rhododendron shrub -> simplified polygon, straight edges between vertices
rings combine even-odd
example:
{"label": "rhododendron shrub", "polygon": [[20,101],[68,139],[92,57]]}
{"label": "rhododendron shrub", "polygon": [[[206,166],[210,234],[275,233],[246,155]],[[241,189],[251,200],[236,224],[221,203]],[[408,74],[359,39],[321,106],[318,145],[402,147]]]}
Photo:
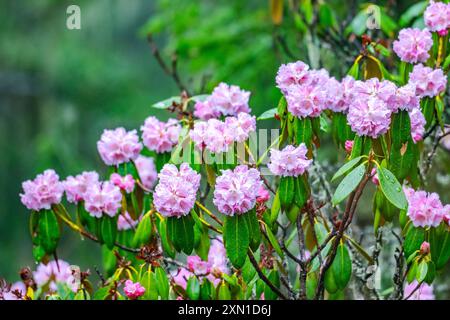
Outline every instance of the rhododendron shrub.
{"label": "rhododendron shrub", "polygon": [[[11,285],[1,283],[0,296],[5,299],[53,298],[74,299],[334,299],[347,296],[352,280],[366,293],[365,298],[434,299],[433,284],[450,259],[450,206],[442,201],[439,194],[427,189],[422,161],[425,145],[432,133],[436,143],[448,144],[449,130],[445,123],[447,77],[450,61],[447,50],[450,6],[440,2],[430,2],[424,13],[426,29],[406,28],[400,31],[391,51],[396,55],[394,67],[386,68],[377,56],[377,43],[365,40],[361,51],[345,75],[334,77],[325,69],[316,70],[301,60],[282,64],[273,79],[280,96],[279,105],[257,118],[251,114],[250,92],[234,84],[220,83],[209,93],[191,96],[185,93],[155,104],[155,108],[166,109],[171,118],[165,122],[149,115],[138,131],[121,128],[104,130],[97,143],[99,156],[107,167],[106,174],[88,171],[62,179],[52,168],[23,183],[22,202],[30,211],[30,227],[36,270],[29,270],[22,283]],[[76,270],[63,260],[64,252],[57,251],[61,235],[69,230],[102,246],[104,279],[98,287],[89,281],[89,272]],[[368,281],[381,266],[378,260],[385,230],[391,230],[398,240],[392,277],[388,288],[376,287]],[[372,208],[372,249],[359,242],[357,228],[353,229],[360,205]],[[332,177],[327,177],[320,164],[321,144],[325,137],[332,137],[336,154],[343,161]],[[268,118],[279,124],[279,135],[267,142],[257,127]],[[372,202],[361,203],[362,194],[373,198]]]}

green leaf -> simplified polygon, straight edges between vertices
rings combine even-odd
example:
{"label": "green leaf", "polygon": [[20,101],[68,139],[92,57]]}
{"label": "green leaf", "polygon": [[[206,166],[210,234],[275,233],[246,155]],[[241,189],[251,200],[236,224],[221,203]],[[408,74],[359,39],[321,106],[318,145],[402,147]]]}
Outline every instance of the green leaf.
{"label": "green leaf", "polygon": [[117,217],[111,217],[104,215],[101,219],[100,226],[100,230],[102,237],[103,240],[105,244],[109,249],[113,249],[114,248],[117,235]]}
{"label": "green leaf", "polygon": [[364,175],[366,168],[364,164],[361,164],[348,174],[341,182],[338,186],[332,198],[333,205],[336,205],[346,198],[349,194],[355,190],[361,181]]}
{"label": "green leaf", "polygon": [[203,300],[210,300],[213,298],[212,295],[214,288],[213,284],[207,279],[203,279],[203,281],[201,285],[200,286],[200,299]]}
{"label": "green leaf", "polygon": [[280,257],[284,257],[283,251],[282,251],[276,238],[269,227],[266,225],[265,224],[265,229],[270,243]]}
{"label": "green leaf", "polygon": [[294,199],[294,177],[290,176],[286,176],[288,177],[281,177],[278,189],[278,193],[281,205],[281,206],[286,207],[290,206],[292,203]]}
{"label": "green leaf", "polygon": [[194,242],[195,238],[194,231],[194,221],[191,215],[179,217],[168,217],[167,220],[168,236],[177,251],[182,251],[187,254],[191,253],[194,247]]}
{"label": "green leaf", "polygon": [[132,241],[134,247],[139,247],[149,242],[152,236],[153,225],[150,213],[146,213],[141,220],[138,225]]}
{"label": "green leaf", "polygon": [[44,210],[39,213],[39,219],[38,226],[40,241],[40,246],[44,249],[47,254],[51,254],[55,252],[60,238],[60,229],[59,224],[57,218],[55,214],[52,210]]}
{"label": "green leaf", "polygon": [[294,178],[294,201],[299,208],[303,208],[309,197],[309,188],[308,183],[306,180],[306,176],[302,175]]}
{"label": "green leaf", "polygon": [[159,295],[160,296],[162,300],[167,300],[169,296],[169,291],[170,287],[169,286],[169,281],[167,277],[166,272],[161,267],[157,267],[155,270],[155,277],[157,285],[156,285]]}
{"label": "green leaf", "polygon": [[190,99],[196,102],[203,102],[207,100],[210,95],[208,94],[202,94],[200,95],[196,95],[191,97]]}
{"label": "green leaf", "polygon": [[94,294],[93,299],[94,300],[105,300],[109,297],[110,293],[109,292],[111,288],[111,286],[109,285],[107,286],[99,288]]}
{"label": "green leaf", "polygon": [[311,145],[313,136],[313,132],[312,123],[310,118],[303,118],[301,119],[297,117],[296,116],[294,120],[295,136],[295,142],[298,144],[305,143],[308,148]]}
{"label": "green leaf", "polygon": [[377,173],[380,184],[380,188],[385,196],[393,205],[402,210],[406,209],[408,204],[405,195],[404,195],[402,187],[395,176],[388,169],[381,167],[377,167]]}
{"label": "green leaf", "polygon": [[398,113],[393,115],[391,130],[392,142],[391,151],[389,159],[389,164],[393,174],[401,181],[408,175],[409,171],[414,170],[417,164],[413,163],[415,157],[413,147],[414,144],[411,137],[410,117],[407,111],[399,111]]}
{"label": "green leaf", "polygon": [[403,244],[404,251],[405,255],[405,257],[409,257],[412,254],[417,250],[421,250],[420,249],[421,244],[425,241],[425,230],[422,228],[417,228],[410,225],[405,236],[405,240]]}
{"label": "green leaf", "polygon": [[228,284],[227,284],[223,281],[222,281],[219,286],[218,289],[218,300],[230,300],[231,298],[231,293]]}
{"label": "green leaf", "polygon": [[333,270],[331,268],[326,271],[324,279],[324,286],[327,291],[328,292],[332,294],[337,292],[339,288],[338,287],[335,279]]}
{"label": "green leaf", "polygon": [[344,290],[350,280],[352,272],[352,262],[349,254],[348,249],[342,241],[338,246],[336,255],[331,267],[330,267],[333,273],[336,285],[339,288],[337,289]]}
{"label": "green leaf", "polygon": [[242,215],[245,219],[246,220],[249,232],[250,246],[250,248],[254,251],[256,251],[259,247],[261,240],[261,234],[260,227],[256,214],[255,210],[252,210]]}
{"label": "green leaf", "polygon": [[324,28],[329,28],[335,25],[336,21],[332,10],[331,10],[330,6],[325,3],[322,3],[319,8],[319,21],[320,25]]}
{"label": "green leaf", "polygon": [[186,293],[191,300],[198,300],[200,296],[200,284],[198,278],[194,276],[191,276],[188,281],[187,284],[186,289]]}
{"label": "green leaf", "polygon": [[435,264],[436,268],[439,270],[443,268],[446,265],[450,258],[450,233],[447,229],[448,227],[442,223],[439,227],[430,229],[429,237],[430,241],[430,251],[432,259]]}
{"label": "green leaf", "polygon": [[235,215],[233,216],[228,216],[225,218],[224,229],[224,239],[226,251],[228,257],[233,266],[238,269],[244,265],[247,254],[247,251],[249,247],[249,232],[247,224],[244,217],[241,215]]}
{"label": "green leaf", "polygon": [[[267,277],[272,284],[274,284],[275,287],[279,288],[280,286],[280,279],[278,271],[274,269],[272,269],[267,276]],[[265,300],[276,300],[278,297],[277,293],[276,293],[267,285],[265,285],[264,292],[264,296]]]}
{"label": "green leaf", "polygon": [[367,15],[365,11],[366,10],[361,10],[355,17],[352,21],[350,25],[346,28],[345,33],[347,35],[352,32],[357,35],[360,36],[364,33],[366,29]]}
{"label": "green leaf", "polygon": [[335,181],[336,179],[340,177],[346,173],[359,163],[359,162],[363,157],[364,156],[359,156],[349,161],[342,166],[334,175],[331,180],[331,182]]}
{"label": "green leaf", "polygon": [[416,278],[419,283],[425,280],[428,270],[428,265],[426,261],[424,260],[418,265],[416,273]]}
{"label": "green leaf", "polygon": [[317,272],[308,272],[306,280],[306,293],[307,299],[311,300],[314,299],[318,283],[318,276]]}
{"label": "green leaf", "polygon": [[171,106],[174,102],[178,104],[181,103],[181,98],[178,96],[174,96],[156,103],[151,106],[152,108],[161,109],[166,109]]}
{"label": "green leaf", "polygon": [[155,275],[151,270],[150,267],[144,274],[139,281],[141,285],[145,288],[145,292],[143,296],[142,295],[142,299],[147,300],[157,300],[158,298],[158,290]]}
{"label": "green leaf", "polygon": [[281,205],[279,195],[279,190],[277,190],[272,203],[270,215],[270,223],[272,224],[278,217],[281,207]]}
{"label": "green leaf", "polygon": [[414,19],[422,15],[424,11],[428,4],[428,1],[421,1],[417,3],[408,7],[406,11],[400,16],[399,23],[400,27],[405,27],[411,23],[413,19]]}
{"label": "green leaf", "polygon": [[273,119],[274,117],[276,113],[277,115],[277,108],[273,108],[271,109],[270,109],[261,114],[257,119],[258,120],[262,120]]}
{"label": "green leaf", "polygon": [[161,219],[159,223],[157,224],[158,226],[158,230],[160,237],[162,246],[164,253],[168,255],[169,257],[174,258],[176,254],[175,250],[169,240],[168,234],[167,236],[168,230],[167,223],[165,219]]}

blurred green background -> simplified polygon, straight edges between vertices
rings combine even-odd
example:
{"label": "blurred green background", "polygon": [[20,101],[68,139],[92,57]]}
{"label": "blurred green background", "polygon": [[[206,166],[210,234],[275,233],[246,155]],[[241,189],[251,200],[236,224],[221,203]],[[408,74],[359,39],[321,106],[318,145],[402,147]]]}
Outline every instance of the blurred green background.
{"label": "blurred green background", "polygon": [[[17,280],[20,267],[33,265],[28,225],[29,214],[20,202],[21,182],[48,168],[53,168],[64,178],[84,170],[105,170],[96,151],[96,143],[104,128],[124,127],[137,129],[151,113],[165,119],[169,114],[149,108],[151,104],[180,92],[171,78],[165,74],[153,57],[145,36],[150,31],[168,65],[176,52],[179,74],[191,93],[207,93],[220,81],[236,84],[252,92],[251,107],[256,116],[275,106],[281,94],[274,86],[275,73],[281,63],[301,59],[316,67],[326,67],[338,79],[343,76],[360,50],[360,35],[365,32],[388,46],[400,26],[396,22],[402,13],[418,1],[377,1],[382,10],[380,30],[365,30],[366,17],[360,13],[366,5],[363,1],[257,0],[117,0],[73,1],[50,0],[28,1],[2,0],[0,5],[0,276],[12,281]],[[58,257],[86,269],[101,265],[99,246],[78,239],[73,233],[66,231]],[[81,7],[81,30],[67,30],[66,25],[66,9],[72,3]],[[333,148],[325,148],[319,156],[333,163],[338,158]],[[402,24],[419,26],[423,23],[417,14]],[[392,65],[394,57],[382,57],[386,65]],[[273,123],[267,121],[261,126],[273,127]],[[311,13],[320,18],[311,20]]]}

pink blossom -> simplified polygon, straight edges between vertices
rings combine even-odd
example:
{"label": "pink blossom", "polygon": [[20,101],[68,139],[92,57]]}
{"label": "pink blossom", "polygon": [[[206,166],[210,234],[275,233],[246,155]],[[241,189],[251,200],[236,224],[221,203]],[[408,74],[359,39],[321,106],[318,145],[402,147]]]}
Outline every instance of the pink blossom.
{"label": "pink blossom", "polygon": [[252,116],[246,113],[241,112],[235,117],[227,117],[225,120],[225,125],[228,131],[233,137],[235,142],[242,142],[246,141],[249,137],[249,133],[256,131],[256,120],[255,116]]}
{"label": "pink blossom", "polygon": [[64,190],[64,184],[59,181],[59,177],[54,170],[49,169],[38,175],[34,180],[28,180],[22,183],[22,186],[24,193],[20,194],[21,202],[30,210],[38,211],[44,209],[51,209],[51,205],[60,203]]}
{"label": "pink blossom", "polygon": [[227,264],[228,261],[226,255],[226,251],[221,237],[210,240],[211,244],[208,255],[208,261],[210,268],[210,273],[207,277],[216,287],[220,281],[222,274],[229,274],[230,271]]}
{"label": "pink blossom", "polygon": [[313,117],[318,117],[322,111],[325,107],[326,98],[325,91],[320,86],[310,85],[304,85],[302,86],[295,86],[289,87],[288,91],[285,95],[286,98],[288,111],[294,115],[300,118]]}
{"label": "pink blossom", "polygon": [[256,200],[259,203],[263,203],[267,202],[270,198],[270,194],[268,190],[267,190],[262,184],[258,190],[258,194]]}
{"label": "pink blossom", "polygon": [[353,87],[355,82],[354,78],[350,76],[344,77],[339,84],[334,78],[330,78],[330,79],[326,86],[328,102],[327,103],[327,107],[331,110],[335,112],[341,112],[346,113],[353,98]]}
{"label": "pink blossom", "polygon": [[374,183],[377,187],[379,184],[379,179],[377,174],[377,170],[376,168],[372,168],[371,174],[372,176],[372,183]]}
{"label": "pink blossom", "polygon": [[181,131],[181,127],[178,122],[178,121],[174,119],[170,119],[166,122],[162,122],[153,116],[149,116],[145,121],[143,126],[141,126],[142,136],[143,142],[146,147],[150,150],[156,151],[158,153],[170,152],[172,149],[178,142],[179,135]]}
{"label": "pink blossom", "polygon": [[208,100],[210,105],[223,115],[231,115],[235,116],[241,112],[250,113],[249,103],[250,92],[241,89],[235,85],[229,85],[225,83],[221,83],[216,87],[215,87],[211,95]]}
{"label": "pink blossom", "polygon": [[175,216],[179,217],[188,214],[195,204],[196,196],[200,183],[200,175],[191,169],[187,163],[181,163],[179,171],[176,166],[171,164],[165,164],[159,175],[159,182],[155,189],[154,196],[154,203],[156,210],[164,216],[169,217]]}
{"label": "pink blossom", "polygon": [[210,264],[208,261],[204,261],[198,256],[188,256],[187,259],[187,266],[189,270],[193,273],[197,275],[202,275],[202,276],[206,275],[210,272],[210,268],[211,268]]}
{"label": "pink blossom", "polygon": [[422,140],[425,130],[426,120],[420,109],[421,108],[413,108],[409,113],[411,128],[411,135],[414,142],[415,143]]}
{"label": "pink blossom", "polygon": [[117,227],[119,231],[124,231],[129,230],[135,227],[140,222],[137,220],[133,220],[131,216],[126,211],[124,215],[122,214],[119,215],[117,223]]}
{"label": "pink blossom", "polygon": [[415,191],[414,189],[405,187],[404,190],[406,197],[408,201],[408,208],[407,215],[411,220],[415,227],[436,227],[443,221],[444,215],[444,209],[439,197],[436,193],[428,193],[424,191]]}
{"label": "pink blossom", "polygon": [[345,149],[348,154],[349,154],[353,151],[352,150],[354,144],[354,141],[352,140],[346,140],[345,143]]}
{"label": "pink blossom", "polygon": [[[195,123],[193,129],[188,133],[191,139],[199,150],[203,150],[205,148],[213,153],[218,153],[227,152],[229,147],[236,139],[235,135],[236,133],[223,122],[216,119],[211,119],[206,122],[200,121]],[[251,120],[244,123],[244,128],[240,128],[240,137],[244,137],[245,133],[244,129],[250,133],[251,128]],[[235,123],[235,127],[240,125],[238,120],[227,120]]]}
{"label": "pink blossom", "polygon": [[188,270],[184,268],[180,268],[176,270],[171,272],[172,277],[175,284],[183,288],[184,289],[186,289],[187,285],[187,282],[192,275],[193,277],[193,273]]}
{"label": "pink blossom", "polygon": [[134,282],[131,280],[126,280],[124,290],[124,292],[129,299],[136,299],[140,297],[145,294],[146,289],[138,282]]}
{"label": "pink blossom", "polygon": [[97,143],[97,149],[104,163],[108,165],[117,165],[136,159],[142,149],[142,145],[139,141],[136,130],[128,131],[121,127],[113,130],[107,130],[105,129],[100,139]]}
{"label": "pink blossom", "polygon": [[311,70],[309,73],[309,81],[306,83],[311,86],[322,87],[322,91],[327,89],[322,86],[325,86],[330,78],[329,74],[327,70],[322,68],[323,69],[315,70]]}
{"label": "pink blossom", "polygon": [[391,113],[384,101],[373,96],[368,97],[364,99],[358,99],[353,102],[350,107],[347,119],[352,131],[356,132],[360,136],[369,136],[373,138],[377,138],[388,131],[390,125]]}
{"label": "pink blossom", "polygon": [[152,189],[157,179],[157,173],[155,165],[153,158],[140,155],[134,162],[136,166],[139,176],[141,182],[144,187],[149,190]]}
{"label": "pink blossom", "polygon": [[197,101],[195,105],[194,106],[194,116],[200,119],[204,120],[208,120],[214,118],[216,118],[220,116],[220,114],[219,110],[212,105],[208,98],[204,101]]}
{"label": "pink blossom", "polygon": [[87,190],[85,197],[85,209],[89,212],[91,216],[98,218],[102,217],[103,213],[113,218],[117,214],[120,207],[121,207],[122,195],[120,188],[116,186],[112,183],[108,181],[103,182],[91,185]]}
{"label": "pink blossom", "polygon": [[404,292],[404,297],[409,299],[407,300],[435,300],[435,297],[433,292],[433,288],[432,286],[425,283],[421,284],[418,290],[414,291],[418,285],[418,283],[415,279],[412,283],[406,285]]}
{"label": "pink blossom", "polygon": [[430,56],[428,52],[431,48],[433,44],[432,34],[427,30],[422,30],[415,28],[407,28],[400,30],[398,40],[394,41],[393,46],[393,50],[399,57],[402,61],[413,64],[418,62],[423,63],[427,61]]}
{"label": "pink blossom", "polygon": [[221,213],[228,215],[241,214],[251,210],[255,205],[259,188],[262,184],[259,171],[253,168],[249,169],[246,165],[241,165],[232,170],[222,170],[222,175],[216,178],[216,182],[213,201],[214,203]]}
{"label": "pink blossom", "polygon": [[135,185],[135,181],[132,175],[130,174],[123,176],[117,173],[113,173],[110,177],[110,182],[117,186],[122,190],[123,190],[127,193],[131,193],[134,189]]}
{"label": "pink blossom", "polygon": [[443,69],[432,69],[421,64],[419,64],[414,66],[413,70],[410,74],[409,82],[416,87],[416,94],[421,97],[427,96],[431,98],[438,95],[446,89],[447,79],[442,70]]}
{"label": "pink blossom", "polygon": [[67,201],[73,203],[78,203],[79,201],[83,201],[88,188],[93,184],[97,184],[99,181],[99,177],[98,173],[94,171],[84,172],[74,177],[72,176],[67,177],[64,182],[64,186],[66,194]]}
{"label": "pink blossom", "polygon": [[409,84],[398,88],[395,94],[395,104],[389,106],[392,112],[396,112],[399,110],[403,110],[410,111],[415,108],[420,108],[420,98],[416,94],[416,89],[415,85],[407,83]]}
{"label": "pink blossom", "polygon": [[396,93],[397,89],[395,84],[387,80],[379,81],[379,78],[372,78],[365,81],[355,81],[354,86],[353,85],[355,99],[366,101],[372,98],[375,98],[384,102],[389,105],[395,104],[396,97]]}
{"label": "pink blossom", "polygon": [[426,255],[430,253],[430,243],[425,241],[421,244],[420,249],[420,254],[422,255]]}
{"label": "pink blossom", "polygon": [[7,286],[2,288],[0,286],[0,300],[23,300],[26,294],[27,289],[26,288],[25,284],[22,282],[17,282],[9,286],[8,284]]}
{"label": "pink blossom", "polygon": [[308,159],[306,153],[307,155],[308,150],[305,144],[303,142],[297,147],[290,145],[287,146],[282,150],[271,149],[270,154],[270,162],[268,165],[269,170],[275,175],[284,177],[288,176],[292,176],[296,177],[303,174],[308,169],[312,162],[312,160]]}
{"label": "pink blossom", "polygon": [[57,289],[57,283],[65,284],[75,293],[79,287],[79,283],[73,274],[73,270],[68,263],[62,260],[57,261],[53,260],[46,264],[42,263],[39,264],[35,272],[33,272],[33,277],[35,282],[38,287],[42,287],[47,286],[54,293]]}
{"label": "pink blossom", "polygon": [[448,204],[443,207],[444,221],[445,222],[450,226],[450,204]]}
{"label": "pink blossom", "polygon": [[450,28],[450,5],[439,1],[435,2],[431,0],[429,4],[424,13],[424,18],[425,24],[429,30],[434,31],[440,32],[447,31],[448,28]]}
{"label": "pink blossom", "polygon": [[286,94],[291,86],[296,86],[301,85],[305,83],[309,80],[309,66],[301,61],[295,62],[281,65],[277,73],[276,80],[277,86],[282,92]]}

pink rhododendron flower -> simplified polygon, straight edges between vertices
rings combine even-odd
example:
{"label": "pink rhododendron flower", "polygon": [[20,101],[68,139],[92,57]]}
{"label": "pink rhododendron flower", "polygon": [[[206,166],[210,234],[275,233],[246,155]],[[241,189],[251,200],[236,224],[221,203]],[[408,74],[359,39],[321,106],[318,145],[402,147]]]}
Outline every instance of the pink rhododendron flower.
{"label": "pink rhododendron flower", "polygon": [[198,256],[188,256],[187,259],[187,266],[189,270],[193,273],[197,275],[202,275],[202,276],[206,275],[210,272],[210,268],[211,268],[210,264],[208,261],[204,261]]}
{"label": "pink rhododendron flower", "polygon": [[326,87],[328,100],[327,107],[334,112],[338,112],[347,113],[350,104],[353,99],[353,87],[355,82],[354,78],[350,76],[346,76],[346,77],[342,79],[340,83],[336,83],[337,81],[333,78],[331,78]]}
{"label": "pink rhododendron flower", "polygon": [[219,237],[211,240],[211,244],[208,255],[208,261],[210,268],[210,273],[207,277],[216,287],[221,279],[221,274],[229,274],[230,271],[228,267],[228,261],[226,255],[226,251],[221,237]]}
{"label": "pink rhododendron flower", "polygon": [[425,130],[426,120],[420,109],[421,108],[413,108],[409,113],[411,128],[411,135],[414,142],[415,143],[422,140]]}
{"label": "pink rhododendron flower", "polygon": [[409,84],[398,88],[395,95],[396,102],[395,105],[390,105],[391,111],[396,112],[399,110],[403,110],[410,111],[415,108],[420,108],[420,98],[416,94],[416,89],[415,85]]}
{"label": "pink rhododendron flower", "polygon": [[256,131],[256,120],[255,116],[252,116],[246,113],[241,112],[235,117],[227,117],[225,120],[225,125],[230,133],[233,137],[235,142],[242,142],[246,141],[249,137],[249,133]]}
{"label": "pink rhododendron flower", "polygon": [[232,170],[222,170],[221,176],[217,177],[216,182],[213,201],[214,203],[221,213],[228,215],[241,214],[251,210],[255,205],[259,188],[262,184],[259,171],[253,168],[249,169],[246,165],[241,165]]}
{"label": "pink rhododendron flower", "polygon": [[157,179],[157,173],[155,165],[153,158],[140,155],[134,162],[136,166],[140,180],[142,184],[145,188],[149,190],[152,189]]}
{"label": "pink rhododendron flower", "polygon": [[434,193],[428,193],[424,191],[415,191],[414,189],[405,187],[404,190],[408,203],[408,208],[407,215],[411,220],[415,227],[436,227],[443,221],[444,215],[444,209],[438,194]]}
{"label": "pink rhododendron flower", "polygon": [[34,180],[28,180],[22,183],[22,187],[24,192],[20,195],[22,203],[30,210],[38,211],[44,209],[51,209],[51,205],[60,203],[64,190],[64,184],[59,181],[59,177],[54,170],[49,169],[38,175]]}
{"label": "pink rhododendron flower", "polygon": [[429,254],[430,250],[430,243],[425,241],[421,244],[420,249],[420,253],[421,255],[425,255]]}
{"label": "pink rhododendron flower", "polygon": [[439,1],[435,2],[431,0],[429,4],[424,13],[424,18],[425,24],[429,30],[438,32],[447,31],[448,28],[450,28],[450,5]]}
{"label": "pink rhododendron flower", "polygon": [[220,111],[212,105],[208,98],[204,101],[197,101],[195,105],[194,106],[194,116],[200,119],[204,120],[208,120],[214,118],[216,118],[220,116]]}
{"label": "pink rhododendron flower", "polygon": [[158,153],[170,152],[172,149],[178,142],[179,135],[181,131],[181,127],[178,122],[178,121],[174,119],[170,119],[166,122],[162,122],[153,116],[149,116],[145,121],[143,126],[141,126],[142,136],[143,142],[146,147],[150,150],[156,151]]}
{"label": "pink rhododendron flower", "polygon": [[450,204],[448,204],[443,207],[444,220],[450,227]]}
{"label": "pink rhododendron flower", "polygon": [[413,64],[418,62],[423,63],[427,61],[430,56],[428,52],[431,48],[433,44],[432,34],[427,30],[422,30],[415,28],[408,28],[400,30],[399,35],[397,40],[393,42],[393,50],[402,61]]}
{"label": "pink rhododendron flower", "polygon": [[225,83],[221,83],[216,87],[215,87],[211,95],[208,99],[210,105],[223,115],[229,115],[236,116],[241,112],[250,113],[249,103],[250,92],[241,89],[235,85],[229,85]]}
{"label": "pink rhododendron flower", "polygon": [[276,78],[277,87],[284,93],[286,94],[291,86],[301,85],[305,83],[309,80],[309,66],[301,61],[291,63],[283,64],[279,67]]}
{"label": "pink rhododendron flower", "polygon": [[120,214],[117,221],[117,226],[119,231],[125,231],[134,228],[140,222],[137,220],[133,220],[131,216],[130,216],[128,212],[125,212],[125,214]]}
{"label": "pink rhododendron flower", "polygon": [[110,182],[117,186],[122,190],[123,190],[127,193],[131,193],[134,189],[135,185],[135,181],[132,175],[130,174],[123,176],[117,173],[113,173],[110,177]]}
{"label": "pink rhododendron flower", "polygon": [[97,184],[99,181],[99,177],[98,173],[94,171],[84,172],[74,177],[72,176],[67,177],[63,184],[65,189],[67,201],[73,203],[77,203],[84,200],[87,189],[93,184]]}
{"label": "pink rhododendron flower", "polygon": [[364,99],[358,99],[353,102],[350,107],[347,119],[352,130],[360,136],[368,136],[374,138],[376,138],[387,132],[389,128],[391,119],[391,112],[384,101],[375,97],[368,97]]}
{"label": "pink rhododendron flower", "polygon": [[136,159],[142,149],[142,145],[139,140],[136,130],[128,131],[121,127],[113,130],[106,130],[106,128],[97,144],[98,151],[104,163],[108,165],[117,165]]}
{"label": "pink rhododendron flower", "polygon": [[79,286],[79,282],[75,278],[73,274],[73,270],[68,263],[64,261],[59,259],[58,261],[52,260],[46,264],[42,263],[39,264],[35,272],[33,272],[33,277],[35,282],[38,287],[42,287],[47,286],[54,293],[57,289],[57,283],[65,284],[74,292],[78,291]]}
{"label": "pink rhododendron flower", "polygon": [[94,184],[89,187],[86,193],[85,200],[85,209],[89,212],[91,216],[99,218],[104,214],[113,217],[117,214],[120,207],[121,207],[122,195],[120,188],[116,186],[112,183],[108,181]]}
{"label": "pink rhododendron flower", "polygon": [[421,97],[427,96],[430,97],[434,97],[438,95],[446,89],[447,79],[442,70],[443,69],[432,69],[421,64],[419,64],[414,66],[413,70],[410,74],[409,82],[416,87],[416,94]]}
{"label": "pink rhododendron flower", "polygon": [[395,105],[396,95],[397,88],[395,84],[387,80],[379,81],[379,78],[372,78],[365,81],[355,81],[354,86],[353,85],[355,99],[366,101],[375,98],[384,102],[389,105]]}
{"label": "pink rhododendron flower", "polygon": [[0,300],[23,300],[26,294],[26,287],[24,283],[22,282],[16,282],[10,286],[4,287],[0,287]]}
{"label": "pink rhododendron flower", "polygon": [[312,160],[308,159],[306,155],[308,151],[306,144],[302,143],[297,147],[290,145],[287,146],[282,150],[271,149],[270,154],[270,162],[268,165],[269,170],[275,175],[284,177],[288,176],[292,176],[296,177],[303,174],[308,169],[312,162]]}
{"label": "pink rhododendron flower", "polygon": [[262,184],[258,190],[258,194],[256,200],[256,201],[260,203],[264,203],[268,201],[270,198],[270,194],[268,190],[267,190]]}
{"label": "pink rhododendron flower", "polygon": [[171,272],[172,277],[175,284],[183,288],[184,289],[186,289],[187,285],[187,282],[190,277],[194,275],[193,273],[188,270],[184,268],[180,268],[176,270]]}
{"label": "pink rhododendron flower", "polygon": [[350,154],[352,151],[353,146],[354,142],[353,140],[346,140],[345,143],[345,148],[346,152]]}
{"label": "pink rhododendron flower", "polygon": [[136,299],[140,297],[145,294],[146,289],[138,282],[134,282],[130,280],[127,280],[125,281],[124,292],[129,299]]}
{"label": "pink rhododendron flower", "polygon": [[313,117],[318,117],[325,107],[326,98],[325,91],[321,87],[313,85],[304,85],[302,86],[298,86],[290,87],[285,95],[286,98],[288,111],[294,115],[300,118]]}
{"label": "pink rhododendron flower", "polygon": [[164,216],[169,217],[175,216],[178,217],[188,214],[195,204],[196,196],[200,183],[200,175],[190,168],[187,163],[181,163],[179,171],[176,166],[171,164],[165,164],[159,175],[159,182],[155,189],[154,196],[154,203],[156,210]]}
{"label": "pink rhododendron flower", "polygon": [[418,290],[416,290],[413,294],[413,292],[416,288],[418,286],[418,282],[415,280],[409,284],[406,285],[404,292],[404,297],[409,299],[407,300],[435,300],[435,297],[433,291],[433,287],[425,283],[421,284]]}

